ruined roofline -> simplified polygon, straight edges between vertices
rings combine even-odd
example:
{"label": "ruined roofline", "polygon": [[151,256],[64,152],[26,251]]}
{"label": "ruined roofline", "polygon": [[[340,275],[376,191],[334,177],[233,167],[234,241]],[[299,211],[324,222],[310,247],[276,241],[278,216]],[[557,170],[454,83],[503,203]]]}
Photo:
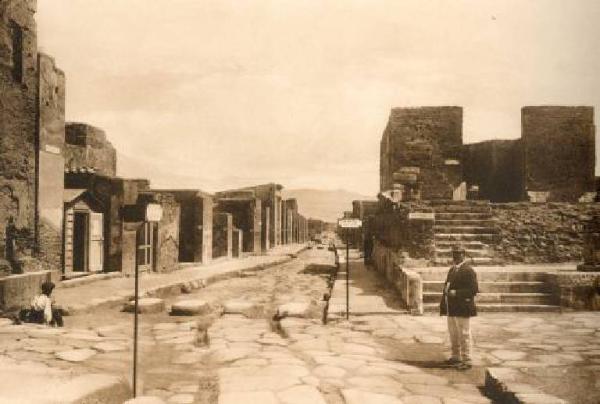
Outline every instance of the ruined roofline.
{"label": "ruined roofline", "polygon": [[56,73],[64,77],[66,76],[65,71],[58,67],[54,56],[51,55],[46,53],[42,50],[38,49],[37,56],[38,54],[38,63],[39,63],[41,59],[45,58],[49,60],[51,63]]}
{"label": "ruined roofline", "polygon": [[390,111],[390,115],[397,113],[406,112],[432,111],[458,110],[462,111],[464,107],[453,105],[445,105],[443,106],[418,106],[396,107],[392,107]]}
{"label": "ruined roofline", "polygon": [[212,198],[216,196],[215,195],[201,190],[199,189],[164,189],[160,188],[162,189],[153,189],[149,190],[152,192],[163,193],[185,194],[186,193],[197,195],[204,197],[208,197]]}
{"label": "ruined roofline", "polygon": [[521,109],[521,115],[538,113],[557,114],[562,117],[562,113],[569,115],[576,113],[586,115],[590,114],[587,118],[593,121],[594,117],[594,106],[584,105],[533,105],[531,106],[523,106]]}

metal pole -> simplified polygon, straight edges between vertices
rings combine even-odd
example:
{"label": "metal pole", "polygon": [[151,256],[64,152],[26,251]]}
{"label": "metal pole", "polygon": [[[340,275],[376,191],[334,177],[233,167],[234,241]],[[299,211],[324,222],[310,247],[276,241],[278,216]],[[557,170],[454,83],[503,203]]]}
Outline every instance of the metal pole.
{"label": "metal pole", "polygon": [[138,311],[139,289],[139,282],[138,259],[138,247],[136,241],[135,254],[135,273],[134,312],[134,335],[133,358],[133,397],[135,398],[137,394],[137,367],[138,345]]}
{"label": "metal pole", "polygon": [[346,241],[346,307],[346,318],[349,319],[349,245],[350,233],[350,229],[347,229],[346,236],[347,234]]}

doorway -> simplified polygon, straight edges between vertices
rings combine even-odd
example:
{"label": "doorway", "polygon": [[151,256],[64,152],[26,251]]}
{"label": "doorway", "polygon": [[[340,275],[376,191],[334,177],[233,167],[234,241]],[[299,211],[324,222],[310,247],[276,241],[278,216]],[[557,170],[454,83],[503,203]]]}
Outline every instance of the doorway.
{"label": "doorway", "polygon": [[152,271],[154,268],[154,243],[155,237],[154,224],[150,222],[145,222],[137,232],[137,263],[139,271]]}
{"label": "doorway", "polygon": [[75,212],[73,219],[73,272],[85,272],[88,267],[88,259],[89,255],[87,246],[89,224],[89,214],[86,212]]}

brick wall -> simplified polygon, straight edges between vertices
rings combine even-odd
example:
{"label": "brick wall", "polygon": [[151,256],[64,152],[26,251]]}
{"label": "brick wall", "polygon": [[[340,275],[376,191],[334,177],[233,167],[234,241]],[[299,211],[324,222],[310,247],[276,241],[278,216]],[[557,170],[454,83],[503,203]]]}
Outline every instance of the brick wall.
{"label": "brick wall", "polygon": [[525,159],[525,187],[527,192],[548,193],[542,197],[549,201],[575,202],[587,192],[595,192],[595,128],[593,119],[593,107],[572,107],[545,106],[541,107],[522,107],[522,136]]}
{"label": "brick wall", "polygon": [[93,167],[98,174],[109,176],[116,176],[116,150],[106,138],[104,131],[100,129],[87,124],[70,122],[66,124],[65,143],[66,141],[65,158],[66,166],[71,169],[76,169],[82,167]]}
{"label": "brick wall", "polygon": [[454,190],[462,181],[462,167],[455,163],[460,162],[462,146],[462,107],[423,107],[421,108],[396,108],[392,109],[388,123],[382,138],[380,155],[381,191],[391,189],[393,182],[393,174],[403,167],[420,167],[420,179],[422,186],[421,194],[423,199],[452,199]]}
{"label": "brick wall", "polygon": [[24,239],[18,244],[24,248],[33,246],[35,234],[35,150],[37,99],[37,35],[34,17],[36,1],[7,0],[0,3],[0,179],[0,253],[4,253],[4,244],[5,227],[9,216],[14,216],[18,228],[23,229],[22,234]]}

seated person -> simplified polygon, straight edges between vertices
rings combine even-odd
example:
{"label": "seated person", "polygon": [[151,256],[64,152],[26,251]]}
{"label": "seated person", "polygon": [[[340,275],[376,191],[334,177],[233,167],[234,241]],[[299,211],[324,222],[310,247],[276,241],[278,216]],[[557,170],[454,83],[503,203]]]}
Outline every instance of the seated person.
{"label": "seated person", "polygon": [[41,285],[42,293],[32,299],[31,308],[23,310],[20,314],[20,320],[31,323],[44,324],[61,327],[63,326],[62,311],[58,308],[54,307],[53,301],[51,297],[52,292],[55,286],[53,282],[45,282]]}

